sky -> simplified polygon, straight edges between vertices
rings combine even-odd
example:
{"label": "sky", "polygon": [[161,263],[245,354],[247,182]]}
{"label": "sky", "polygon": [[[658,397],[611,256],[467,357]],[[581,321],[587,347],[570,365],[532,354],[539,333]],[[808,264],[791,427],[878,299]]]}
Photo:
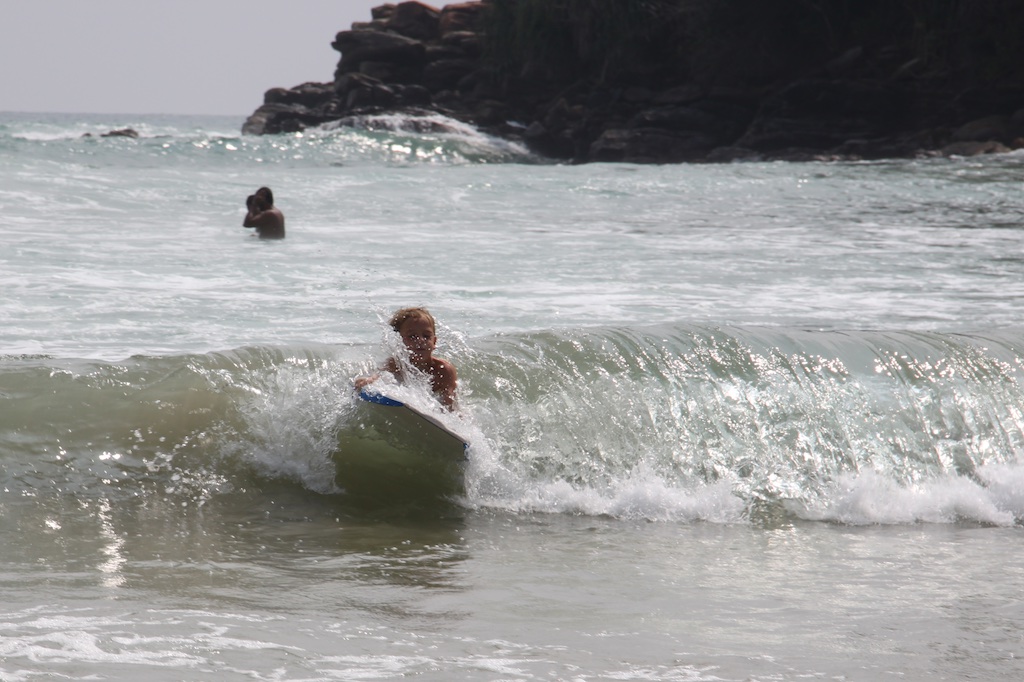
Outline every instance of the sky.
{"label": "sky", "polygon": [[348,30],[353,22],[371,20],[371,9],[385,0],[0,0],[0,111],[77,113],[250,115],[263,101],[263,92],[274,87],[291,87],[308,81],[331,82],[340,54],[329,46],[338,30]]}

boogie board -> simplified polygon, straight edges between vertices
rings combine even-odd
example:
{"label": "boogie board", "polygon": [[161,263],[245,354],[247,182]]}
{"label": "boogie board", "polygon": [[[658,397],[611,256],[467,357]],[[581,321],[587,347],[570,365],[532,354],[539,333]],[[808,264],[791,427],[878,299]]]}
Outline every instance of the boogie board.
{"label": "boogie board", "polygon": [[433,452],[446,459],[464,460],[469,446],[468,441],[462,436],[449,428],[439,419],[399,400],[378,392],[363,389],[359,393],[359,397],[362,401],[384,407],[386,417],[395,427],[414,435],[419,449]]}
{"label": "boogie board", "polygon": [[355,409],[346,427],[340,430],[338,447],[333,456],[336,467],[335,481],[353,503],[379,507],[430,504],[451,499],[464,493],[464,467],[467,459],[468,441],[437,418],[402,401],[370,388],[359,391]]}

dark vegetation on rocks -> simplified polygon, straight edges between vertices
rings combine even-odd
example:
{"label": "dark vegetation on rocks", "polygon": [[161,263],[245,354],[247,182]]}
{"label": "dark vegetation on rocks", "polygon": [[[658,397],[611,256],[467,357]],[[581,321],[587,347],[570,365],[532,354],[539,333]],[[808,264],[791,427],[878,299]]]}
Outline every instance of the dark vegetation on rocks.
{"label": "dark vegetation on rocks", "polygon": [[522,141],[543,157],[575,162],[608,161],[663,163],[775,159],[872,159],[997,153],[1024,146],[1024,3],[1019,0],[493,0],[435,7],[413,1],[374,7],[371,20],[338,33],[332,45],[341,55],[332,82],[271,89],[242,129],[251,135],[293,132],[332,121],[357,126],[368,115],[442,113],[498,136]]}

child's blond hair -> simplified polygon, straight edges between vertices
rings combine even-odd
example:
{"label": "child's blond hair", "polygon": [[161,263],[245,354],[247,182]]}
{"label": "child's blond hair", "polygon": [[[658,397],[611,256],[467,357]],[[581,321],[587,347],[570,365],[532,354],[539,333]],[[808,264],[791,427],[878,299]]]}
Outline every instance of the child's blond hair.
{"label": "child's blond hair", "polygon": [[400,332],[402,325],[407,321],[413,319],[425,319],[430,323],[432,331],[436,334],[436,324],[434,319],[430,312],[426,309],[421,307],[411,307],[398,310],[392,316],[389,323],[392,329],[397,332]]}

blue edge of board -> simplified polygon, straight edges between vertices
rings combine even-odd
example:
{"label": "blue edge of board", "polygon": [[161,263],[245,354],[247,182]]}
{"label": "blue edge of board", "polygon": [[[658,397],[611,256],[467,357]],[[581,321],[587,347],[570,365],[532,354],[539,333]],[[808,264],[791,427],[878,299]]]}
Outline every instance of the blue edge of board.
{"label": "blue edge of board", "polygon": [[359,396],[362,400],[373,403],[393,407],[401,407],[405,404],[382,394],[369,392],[364,389],[360,391]]}

